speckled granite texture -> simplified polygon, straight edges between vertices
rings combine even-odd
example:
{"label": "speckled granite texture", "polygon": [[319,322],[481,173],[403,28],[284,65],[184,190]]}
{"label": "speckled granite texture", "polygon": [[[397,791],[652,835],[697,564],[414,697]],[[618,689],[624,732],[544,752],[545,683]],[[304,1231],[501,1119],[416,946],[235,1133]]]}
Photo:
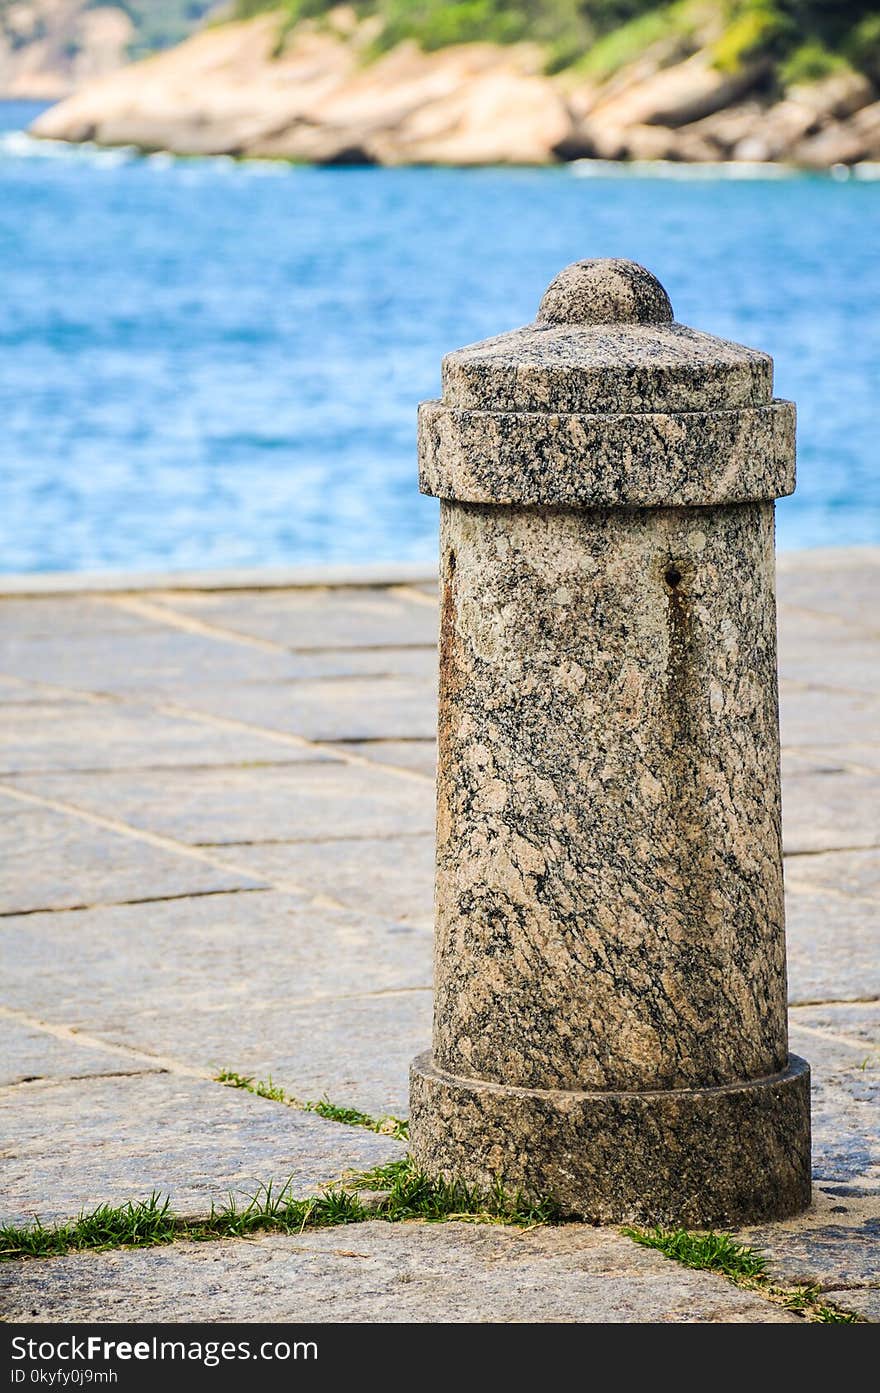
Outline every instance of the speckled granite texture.
{"label": "speckled granite texture", "polygon": [[537,323],[448,354],[442,364],[443,400],[447,405],[472,410],[624,413],[728,410],[764,405],[772,398],[772,360],[766,355],[677,324],[605,324],[594,326]]}
{"label": "speckled granite texture", "polygon": [[640,1092],[585,1092],[519,1089],[474,1081],[437,1071],[427,1053],[414,1062],[411,1081],[411,1133],[419,1138],[419,1160],[433,1173],[462,1174],[487,1186],[501,1174],[511,1186],[533,1195],[552,1194],[562,1207],[601,1223],[664,1223],[689,1227],[736,1224],[744,1219],[774,1218],[798,1212],[810,1204],[810,1176],[803,1162],[803,1140],[810,1127],[810,1072],[807,1063],[793,1055],[785,1071],[766,1079],[722,1088]]}
{"label": "speckled granite texture", "polygon": [[543,323],[672,323],[673,310],[667,293],[659,282],[646,268],[625,259],[610,258],[578,261],[564,268],[549,285],[539,305],[537,321]]}
{"label": "speckled granite texture", "polygon": [[417,1061],[412,1082],[412,1135],[416,1156],[429,1168],[485,1179],[493,1172],[603,1222],[631,1218],[699,1223],[792,1213],[809,1201],[808,1069],[788,1070],[779,784],[773,496],[794,486],[794,410],[771,401],[772,363],[766,356],[668,323],[666,292],[640,266],[576,262],[549,289],[538,324],[446,357],[444,402],[422,408],[422,484],[442,498],[434,1062]]}
{"label": "speckled granite texture", "polygon": [[770,775],[778,760],[771,506],[759,504],[700,511],[505,510],[474,505],[445,507],[442,521],[443,593],[437,843],[435,1061],[449,1071],[529,1088],[675,1088],[748,1079],[776,1073],[786,1062],[785,973],[778,784]]}
{"label": "speckled granite texture", "polygon": [[419,463],[421,491],[449,500],[502,504],[567,505],[581,508],[623,506],[698,506],[781,497],[794,491],[795,414],[793,404],[776,400],[768,405],[737,411],[646,413],[640,415],[548,414],[531,411],[462,411],[434,401],[421,404],[419,415]]}

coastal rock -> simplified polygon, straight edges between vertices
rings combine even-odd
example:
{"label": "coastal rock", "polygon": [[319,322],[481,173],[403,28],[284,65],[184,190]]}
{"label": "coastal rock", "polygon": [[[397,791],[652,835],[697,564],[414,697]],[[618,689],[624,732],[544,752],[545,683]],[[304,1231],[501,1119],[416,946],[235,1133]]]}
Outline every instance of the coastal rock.
{"label": "coastal rock", "polygon": [[835,121],[816,134],[800,142],[792,153],[797,162],[809,167],[822,168],[837,164],[853,164],[864,160],[871,161],[880,159],[880,103],[876,101],[856,113],[849,122]]}
{"label": "coastal rock", "polygon": [[7,99],[58,100],[83,83],[90,82],[122,67],[128,62],[128,49],[135,35],[134,23],[128,13],[119,6],[105,5],[89,8],[86,0],[21,0],[0,14],[0,94]]}
{"label": "coastal rock", "polygon": [[752,89],[767,70],[764,64],[747,65],[735,74],[722,72],[712,65],[709,53],[701,52],[674,66],[662,69],[638,84],[597,103],[590,112],[588,119],[592,124],[627,128],[636,125],[652,125],[679,128],[726,107]]}
{"label": "coastal rock", "polygon": [[222,153],[320,162],[413,163],[547,163],[571,124],[561,93],[541,74],[541,53],[534,45],[463,44],[426,55],[413,43],[403,43],[374,64],[360,63],[364,25],[356,34],[304,26],[278,58],[272,57],[277,41],[277,20],[271,14],[250,22],[206,30],[178,48],[130,72],[118,74],[88,88],[40,117],[32,130],[39,136],[195,154]]}
{"label": "coastal rock", "polygon": [[[748,64],[733,74],[717,69],[708,37],[685,39],[679,34],[657,42],[606,80],[577,81],[571,73],[547,76],[544,52],[538,44],[468,43],[427,52],[407,40],[376,59],[377,18],[360,19],[351,7],[339,6],[317,21],[301,21],[286,39],[280,34],[278,13],[202,29],[176,48],[90,83],[38,118],[31,130],[39,137],[193,155],[223,154],[319,163],[438,164],[541,164],[570,159],[717,161],[794,161],[812,168],[878,158],[877,90],[865,76],[846,70],[775,100],[766,60]],[[117,11],[102,7],[81,18],[105,25],[105,64],[112,67],[106,18]]]}
{"label": "coastal rock", "polygon": [[837,126],[873,100],[874,92],[871,83],[863,76],[854,72],[843,72],[811,86],[793,88],[785,99],[756,114],[752,128],[742,132],[731,148],[732,157],[741,160],[774,160],[790,158],[800,161],[798,153],[805,139],[821,133],[827,125]]}

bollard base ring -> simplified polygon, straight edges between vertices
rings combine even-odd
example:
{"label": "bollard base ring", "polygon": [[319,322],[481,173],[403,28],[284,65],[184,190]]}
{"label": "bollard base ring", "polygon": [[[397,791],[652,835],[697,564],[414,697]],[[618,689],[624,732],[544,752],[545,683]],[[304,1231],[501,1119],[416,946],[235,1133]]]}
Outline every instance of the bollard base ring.
{"label": "bollard base ring", "polygon": [[598,1223],[635,1223],[701,1227],[784,1218],[810,1206],[810,1065],[793,1054],[785,1071],[757,1080],[707,1088],[643,1092],[576,1092],[522,1089],[449,1074],[435,1068],[427,1052],[411,1065],[411,1150],[417,1164],[427,1173],[486,1186],[498,1180],[532,1198],[551,1196],[565,1213]]}

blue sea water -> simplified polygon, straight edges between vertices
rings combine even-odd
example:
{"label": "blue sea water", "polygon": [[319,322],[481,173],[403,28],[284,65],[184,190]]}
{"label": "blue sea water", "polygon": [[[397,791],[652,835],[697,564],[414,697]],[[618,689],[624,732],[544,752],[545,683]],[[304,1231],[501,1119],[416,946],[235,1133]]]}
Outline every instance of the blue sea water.
{"label": "blue sea water", "polygon": [[779,544],[784,548],[880,541],[880,254],[880,182],[827,177],[721,178],[696,170],[646,172],[570,167],[543,170],[317,169],[70,149],[34,142],[20,133],[39,107],[0,105],[0,410],[0,570],[168,568],[434,556],[437,505],[416,492],[415,403],[437,392],[444,351],[531,320],[544,285],[562,265],[581,256],[627,256],[647,264],[665,283],[680,321],[766,349],[776,357],[776,390],[799,406],[799,489],[779,507]]}

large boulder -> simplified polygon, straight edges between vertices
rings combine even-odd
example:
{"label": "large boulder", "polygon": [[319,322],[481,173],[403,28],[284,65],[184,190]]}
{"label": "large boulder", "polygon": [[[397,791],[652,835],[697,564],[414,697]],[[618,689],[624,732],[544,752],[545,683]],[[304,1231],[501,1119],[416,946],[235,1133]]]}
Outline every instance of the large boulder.
{"label": "large boulder", "polygon": [[40,117],[32,130],[44,137],[200,155],[223,154],[284,158],[319,163],[539,164],[581,157],[640,160],[791,160],[817,167],[877,158],[876,91],[866,77],[846,70],[771,104],[766,65],[754,64],[733,75],[713,67],[711,45],[691,54],[682,36],[657,43],[606,82],[581,83],[570,74],[551,79],[543,72],[543,52],[535,45],[464,44],[429,53],[404,42],[377,61],[366,61],[377,20],[360,20],[352,8],[337,7],[321,24],[301,23],[279,53],[279,17],[272,13],[203,30],[175,49],[92,83]]}
{"label": "large boulder", "polygon": [[792,152],[795,161],[805,166],[820,169],[839,164],[854,164],[859,162],[880,160],[880,100],[857,111],[848,121],[835,121],[828,124],[819,132],[799,142]]}
{"label": "large boulder", "polygon": [[872,83],[863,75],[850,71],[844,71],[814,84],[792,88],[783,100],[770,107],[751,131],[744,132],[733,148],[733,157],[739,160],[800,160],[798,153],[807,137],[818,135],[826,126],[845,120],[871,101],[874,94]]}
{"label": "large boulder", "polygon": [[203,31],[176,49],[84,89],[39,118],[32,131],[43,137],[196,154],[225,154],[288,158],[316,162],[363,161],[387,163],[547,163],[570,130],[570,117],[560,90],[541,73],[542,54],[536,46],[460,45],[429,54],[406,42],[377,62],[362,64],[357,33],[352,36],[344,10],[335,13],[336,26],[301,26],[291,43],[277,55],[278,23],[273,15]]}
{"label": "large boulder", "polygon": [[702,51],[681,62],[655,72],[640,82],[598,99],[588,114],[588,119],[592,125],[623,128],[639,125],[656,125],[675,128],[690,124],[739,100],[757,84],[767,71],[766,63],[748,64],[734,74],[720,72],[713,64],[709,52]]}

